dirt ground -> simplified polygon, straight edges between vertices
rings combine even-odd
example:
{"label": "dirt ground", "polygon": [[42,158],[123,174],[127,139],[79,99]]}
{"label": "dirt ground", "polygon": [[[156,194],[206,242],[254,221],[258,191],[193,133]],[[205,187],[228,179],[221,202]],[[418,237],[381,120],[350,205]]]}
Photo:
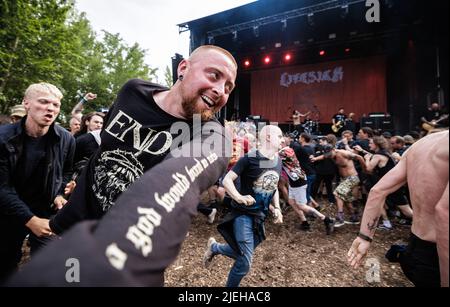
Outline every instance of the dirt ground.
{"label": "dirt ground", "polygon": [[[295,227],[298,221],[293,210],[289,208],[284,214],[284,222],[281,226],[273,224],[271,217],[265,222],[267,239],[256,249],[250,273],[242,281],[240,286],[247,287],[413,287],[412,283],[407,280],[398,263],[391,263],[383,256],[392,244],[405,243],[409,235],[409,227],[397,226],[392,231],[378,230],[368,256],[378,262],[380,267],[379,280],[370,283],[365,279],[369,267],[361,267],[356,270],[351,269],[346,263],[346,254],[359,229],[359,225],[345,225],[338,229],[331,235],[326,236],[323,221],[315,220],[310,220],[311,230],[307,232],[299,230]],[[208,238],[212,236],[221,243],[225,242],[217,230],[217,218],[214,224],[208,224],[205,216],[200,214],[194,218],[189,233],[175,262],[166,270],[165,279],[165,286],[172,287],[221,287],[225,285],[233,260],[223,256],[216,256],[210,270],[203,268],[202,259]],[[23,248],[24,254],[21,265],[29,260],[29,248],[25,243]],[[334,212],[334,208],[329,207],[324,210],[324,214]]]}
{"label": "dirt ground", "polygon": [[[359,229],[359,225],[345,225],[338,229],[331,235],[327,236],[322,222],[318,220],[311,220],[311,230],[307,232],[299,230],[294,226],[298,223],[294,212],[290,207],[284,214],[284,222],[281,226],[273,224],[271,218],[265,222],[267,239],[256,249],[252,266],[250,273],[241,281],[241,286],[252,287],[409,287],[413,286],[405,277],[398,263],[390,263],[384,256],[392,244],[406,242],[409,234],[409,227],[395,226],[393,231],[378,230],[368,256],[371,260],[380,263],[379,281],[368,282],[365,277],[369,270],[369,266],[354,270],[347,265],[346,254]],[[225,242],[216,229],[217,221],[212,225],[208,224],[205,216],[199,214],[193,221],[188,236],[183,244],[182,249],[176,261],[166,270],[166,286],[173,287],[221,287],[225,285],[228,273],[233,263],[232,259],[220,255],[215,257],[210,269],[203,268],[201,264],[207,241],[210,236],[214,237],[221,243]],[[330,212],[332,208],[326,208],[324,213]]]}

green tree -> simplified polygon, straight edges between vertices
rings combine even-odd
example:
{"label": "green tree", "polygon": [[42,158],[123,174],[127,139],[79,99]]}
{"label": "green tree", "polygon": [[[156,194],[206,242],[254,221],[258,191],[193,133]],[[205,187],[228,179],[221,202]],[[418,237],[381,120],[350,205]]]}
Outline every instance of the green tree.
{"label": "green tree", "polygon": [[79,100],[79,93],[94,92],[99,97],[86,105],[86,111],[95,110],[99,107],[108,107],[114,100],[120,87],[130,78],[141,78],[149,80],[156,79],[156,70],[143,63],[146,52],[137,43],[129,47],[118,34],[114,34],[104,31],[102,39],[98,39],[84,13],[78,13],[74,8],[73,0],[0,0],[0,113],[8,113],[11,106],[21,102],[25,88],[32,83],[43,81],[53,83],[61,89],[65,97],[63,101],[61,113],[68,119],[72,108]]}
{"label": "green tree", "polygon": [[5,0],[0,2],[0,107],[0,112],[7,113],[10,106],[20,102],[26,87],[31,83],[45,80],[60,86],[62,81],[61,67],[66,64],[67,59],[61,56],[66,54],[67,40],[70,34],[65,23],[68,13],[72,8],[72,4],[66,1],[58,0],[41,1],[37,0]]}
{"label": "green tree", "polygon": [[166,66],[164,73],[164,77],[165,85],[170,88],[173,86],[173,79],[171,69],[170,70],[169,66]]}

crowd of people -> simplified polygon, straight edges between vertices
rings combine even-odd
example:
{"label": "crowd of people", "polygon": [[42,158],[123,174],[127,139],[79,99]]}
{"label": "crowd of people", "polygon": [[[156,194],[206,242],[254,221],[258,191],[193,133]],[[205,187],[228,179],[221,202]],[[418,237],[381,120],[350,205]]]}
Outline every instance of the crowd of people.
{"label": "crowd of people", "polygon": [[[333,119],[335,134],[320,136],[298,131],[299,127],[284,132],[275,125],[256,126],[253,122],[226,122],[224,128],[214,116],[226,103],[235,85],[238,64],[228,51],[214,46],[201,46],[179,64],[177,81],[171,89],[134,78],[123,86],[107,115],[99,112],[82,115],[84,103],[97,97],[90,92],[73,108],[69,131],[56,124],[63,96],[59,89],[48,83],[33,84],[26,90],[22,105],[15,107],[11,115],[15,123],[0,126],[0,228],[9,235],[0,240],[0,281],[13,286],[67,286],[65,260],[75,258],[84,264],[79,285],[133,285],[164,286],[164,271],[177,257],[193,216],[202,211],[212,225],[219,209],[226,212],[217,227],[225,242],[220,244],[213,236],[206,243],[203,266],[211,268],[217,255],[223,255],[233,259],[226,286],[236,288],[251,269],[253,255],[265,239],[265,220],[273,214],[275,223],[283,223],[283,211],[291,207],[298,218],[299,231],[310,231],[307,215],[323,220],[325,235],[336,235],[335,228],[360,224],[361,229],[348,254],[349,265],[357,267],[367,253],[376,229],[392,230],[394,218],[399,225],[411,227],[411,238],[401,263],[406,276],[417,286],[448,286],[448,131],[435,132],[419,140],[409,135],[401,136],[361,127],[356,134],[352,113],[347,119],[342,108]],[[14,274],[22,255],[21,249],[25,236],[30,241],[32,260],[18,273]],[[423,122],[434,128],[445,120],[432,104],[433,118]],[[322,213],[323,205],[334,209],[334,214],[329,216]],[[326,190],[326,202],[317,199]],[[293,113],[297,119],[308,114]]]}

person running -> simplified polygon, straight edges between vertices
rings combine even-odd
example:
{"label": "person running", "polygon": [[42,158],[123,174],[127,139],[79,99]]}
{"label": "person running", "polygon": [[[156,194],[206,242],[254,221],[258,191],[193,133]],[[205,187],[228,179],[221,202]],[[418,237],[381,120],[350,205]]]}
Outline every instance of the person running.
{"label": "person running", "polygon": [[[219,245],[213,237],[209,238],[203,260],[203,264],[206,268],[210,267],[214,256],[221,254],[236,260],[229,273],[226,287],[237,287],[250,270],[255,249],[265,238],[264,222],[267,217],[272,200],[275,207],[276,223],[282,223],[283,218],[279,204],[279,196],[277,186],[281,171],[281,160],[278,156],[278,152],[282,143],[282,131],[276,126],[269,125],[263,127],[260,132],[259,138],[261,146],[255,151],[251,151],[238,161],[236,165],[228,172],[223,181],[224,187],[232,199],[232,211],[225,217],[223,222],[219,224],[218,229],[227,243]],[[240,175],[240,192],[236,189],[234,182]]]}

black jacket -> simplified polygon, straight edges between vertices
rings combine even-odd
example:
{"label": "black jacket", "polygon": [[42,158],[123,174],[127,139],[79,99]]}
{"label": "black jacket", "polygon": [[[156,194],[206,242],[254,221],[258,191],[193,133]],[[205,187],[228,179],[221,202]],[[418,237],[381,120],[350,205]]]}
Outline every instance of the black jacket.
{"label": "black jacket", "polygon": [[[34,215],[28,205],[21,200],[20,195],[18,195],[13,184],[19,159],[23,152],[23,145],[25,133],[24,125],[26,118],[25,116],[21,121],[14,124],[0,126],[0,217],[13,217],[22,224],[26,224]],[[63,195],[65,186],[70,179],[72,170],[73,159],[75,148],[75,141],[71,134],[58,125],[52,124],[49,129],[51,144],[47,149],[46,161],[47,165],[47,171],[44,178],[46,194],[48,195],[48,199],[52,202],[57,195]]]}

